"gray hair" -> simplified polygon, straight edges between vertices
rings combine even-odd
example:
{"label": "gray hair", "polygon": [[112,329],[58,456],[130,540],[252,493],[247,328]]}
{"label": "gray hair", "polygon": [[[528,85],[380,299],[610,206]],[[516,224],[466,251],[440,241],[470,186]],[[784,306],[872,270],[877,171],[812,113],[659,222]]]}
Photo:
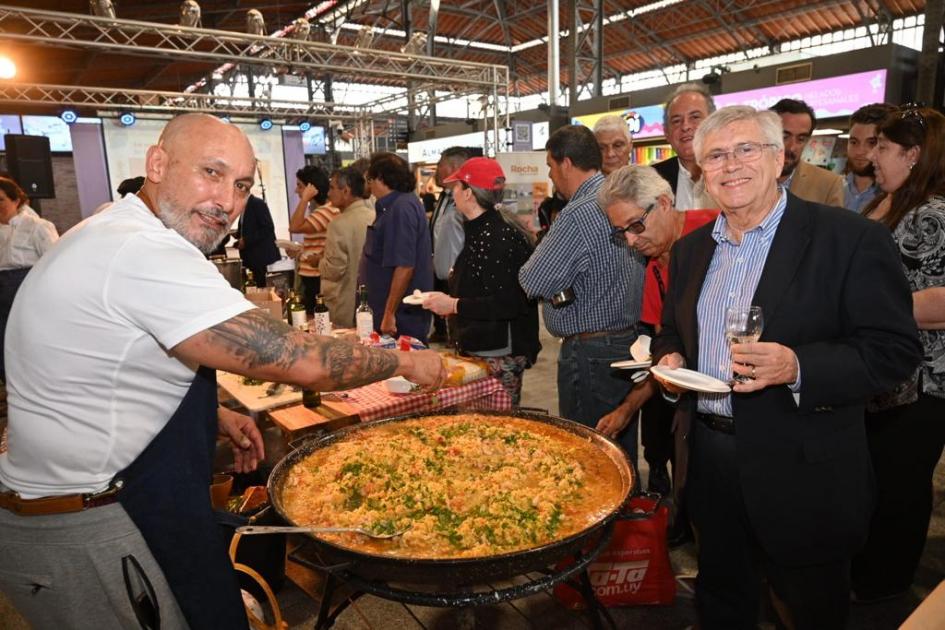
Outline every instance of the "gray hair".
{"label": "gray hair", "polygon": [[604,211],[615,202],[631,202],[641,208],[645,208],[655,203],[661,195],[668,197],[672,205],[674,197],[670,184],[653,168],[649,166],[630,165],[622,167],[613,172],[607,177],[598,193],[598,203]]}
{"label": "gray hair", "polygon": [[502,201],[504,193],[504,189],[500,188],[493,190],[478,187],[466,184],[464,181],[460,183],[471,191],[476,202],[480,207],[486,210],[495,209]]}
{"label": "gray hair", "polygon": [[622,116],[614,114],[610,114],[602,116],[598,119],[593,128],[595,136],[600,132],[622,132],[628,141],[632,141],[632,135],[626,121]]}
{"label": "gray hair", "polygon": [[663,120],[664,132],[668,131],[669,123],[669,109],[675,99],[687,93],[696,93],[702,96],[705,101],[708,113],[711,114],[716,111],[716,107],[713,96],[705,85],[698,83],[686,83],[678,86],[670,93],[665,102],[663,112]]}
{"label": "gray hair", "polygon": [[783,150],[783,130],[780,116],[774,112],[766,110],[758,110],[749,106],[738,105],[725,107],[712,114],[701,123],[695,133],[693,140],[693,146],[697,162],[701,164],[703,144],[707,135],[720,130],[734,123],[742,121],[748,121],[756,123],[761,130],[765,143],[775,145],[779,150]]}

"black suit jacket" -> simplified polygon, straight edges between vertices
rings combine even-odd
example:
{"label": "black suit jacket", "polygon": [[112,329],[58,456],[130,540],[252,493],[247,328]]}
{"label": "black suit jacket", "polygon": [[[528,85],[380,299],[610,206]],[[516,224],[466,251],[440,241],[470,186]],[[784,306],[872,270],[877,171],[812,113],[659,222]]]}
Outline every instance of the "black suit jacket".
{"label": "black suit jacket", "polygon": [[675,196],[679,172],[679,158],[675,156],[666,160],[651,165],[670,185]]}
{"label": "black suit jacket", "polygon": [[[732,394],[741,489],[750,521],[764,548],[777,561],[791,566],[849,557],[864,544],[873,506],[873,480],[863,420],[865,400],[890,389],[913,373],[921,356],[909,287],[887,228],[843,210],[806,202],[788,193],[788,203],[769,252],[752,304],[762,306],[765,319],[761,341],[777,342],[793,349],[799,361],[801,382],[799,407],[787,386],[769,387],[751,394]],[[671,253],[670,285],[663,309],[662,331],[654,343],[655,360],[671,352],[681,352],[688,367],[698,369],[697,301],[716,245],[709,224],[677,242]],[[696,395],[686,395],[680,403],[691,413],[696,409]]]}
{"label": "black suit jacket", "polygon": [[277,246],[273,222],[269,208],[265,201],[252,195],[248,198],[245,210],[240,219],[238,231],[244,242],[243,248],[239,250],[240,257],[246,267],[253,269],[259,269],[280,259],[280,254]]}

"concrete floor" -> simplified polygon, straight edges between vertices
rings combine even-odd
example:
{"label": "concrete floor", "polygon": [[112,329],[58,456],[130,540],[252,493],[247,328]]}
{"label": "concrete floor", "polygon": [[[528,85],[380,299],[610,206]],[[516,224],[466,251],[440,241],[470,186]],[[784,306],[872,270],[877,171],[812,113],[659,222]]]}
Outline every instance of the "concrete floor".
{"label": "concrete floor", "polygon": [[[360,597],[340,615],[334,627],[339,630],[386,629],[406,630],[423,629],[449,630],[477,628],[492,630],[516,630],[530,628],[565,630],[591,628],[587,615],[567,610],[545,592],[512,602],[465,611],[402,605],[371,596]],[[851,630],[884,630],[897,628],[926,595],[945,578],[945,457],[935,473],[935,505],[927,544],[911,593],[899,600],[867,606],[854,606],[850,626]],[[619,628],[680,629],[690,627],[696,622],[691,588],[696,569],[694,545],[690,544],[671,552],[671,561],[677,576],[677,596],[673,606],[612,609],[612,614]],[[543,349],[535,366],[525,374],[522,405],[546,410],[553,414],[557,413],[556,366],[559,342],[542,330]],[[312,628],[317,612],[316,602],[288,580],[277,596],[288,628]],[[0,594],[0,630],[19,630],[27,627]],[[645,481],[647,473],[645,462],[641,462],[641,475]],[[760,628],[774,628],[773,624],[763,623]]]}

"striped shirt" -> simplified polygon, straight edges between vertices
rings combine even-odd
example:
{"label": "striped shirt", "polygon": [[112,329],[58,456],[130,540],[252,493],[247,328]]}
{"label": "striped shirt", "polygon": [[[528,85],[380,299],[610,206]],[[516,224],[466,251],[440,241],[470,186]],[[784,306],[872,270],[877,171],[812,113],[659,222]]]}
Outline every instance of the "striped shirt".
{"label": "striped shirt", "polygon": [[[611,242],[611,225],[597,201],[597,194],[605,178],[597,172],[580,186],[559,215],[544,238],[519,272],[519,281],[528,296],[544,298],[543,311],[545,325],[552,336],[565,337],[584,332],[621,331],[633,327],[640,319],[644,266],[642,258],[629,247]],[[569,288],[573,290],[576,299],[570,304],[561,308],[553,308],[548,300],[555,294]]]}
{"label": "striped shirt", "polygon": [[[727,382],[732,380],[731,351],[725,333],[725,315],[728,308],[734,306],[746,308],[751,305],[774,237],[786,207],[787,199],[785,189],[781,189],[781,194],[774,208],[759,225],[743,234],[741,243],[736,243],[727,238],[727,222],[724,214],[719,214],[711,234],[717,244],[703,283],[697,307],[699,330],[699,371]],[[699,393],[698,412],[732,417],[731,394],[711,394]]]}
{"label": "striped shirt", "polygon": [[[319,262],[325,248],[328,225],[340,214],[339,210],[329,205],[324,205],[313,210],[306,216],[305,221],[315,229],[315,233],[304,233],[303,252],[299,262],[299,275],[308,277],[319,276]],[[308,258],[313,255],[312,259]]]}

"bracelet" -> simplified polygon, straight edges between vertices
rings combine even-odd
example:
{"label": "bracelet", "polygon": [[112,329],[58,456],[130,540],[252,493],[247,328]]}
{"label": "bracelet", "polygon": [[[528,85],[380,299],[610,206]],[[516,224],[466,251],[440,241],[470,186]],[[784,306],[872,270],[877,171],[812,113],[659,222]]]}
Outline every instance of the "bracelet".
{"label": "bracelet", "polygon": [[452,314],[458,314],[458,306],[460,297],[459,299],[458,297],[454,299]]}

